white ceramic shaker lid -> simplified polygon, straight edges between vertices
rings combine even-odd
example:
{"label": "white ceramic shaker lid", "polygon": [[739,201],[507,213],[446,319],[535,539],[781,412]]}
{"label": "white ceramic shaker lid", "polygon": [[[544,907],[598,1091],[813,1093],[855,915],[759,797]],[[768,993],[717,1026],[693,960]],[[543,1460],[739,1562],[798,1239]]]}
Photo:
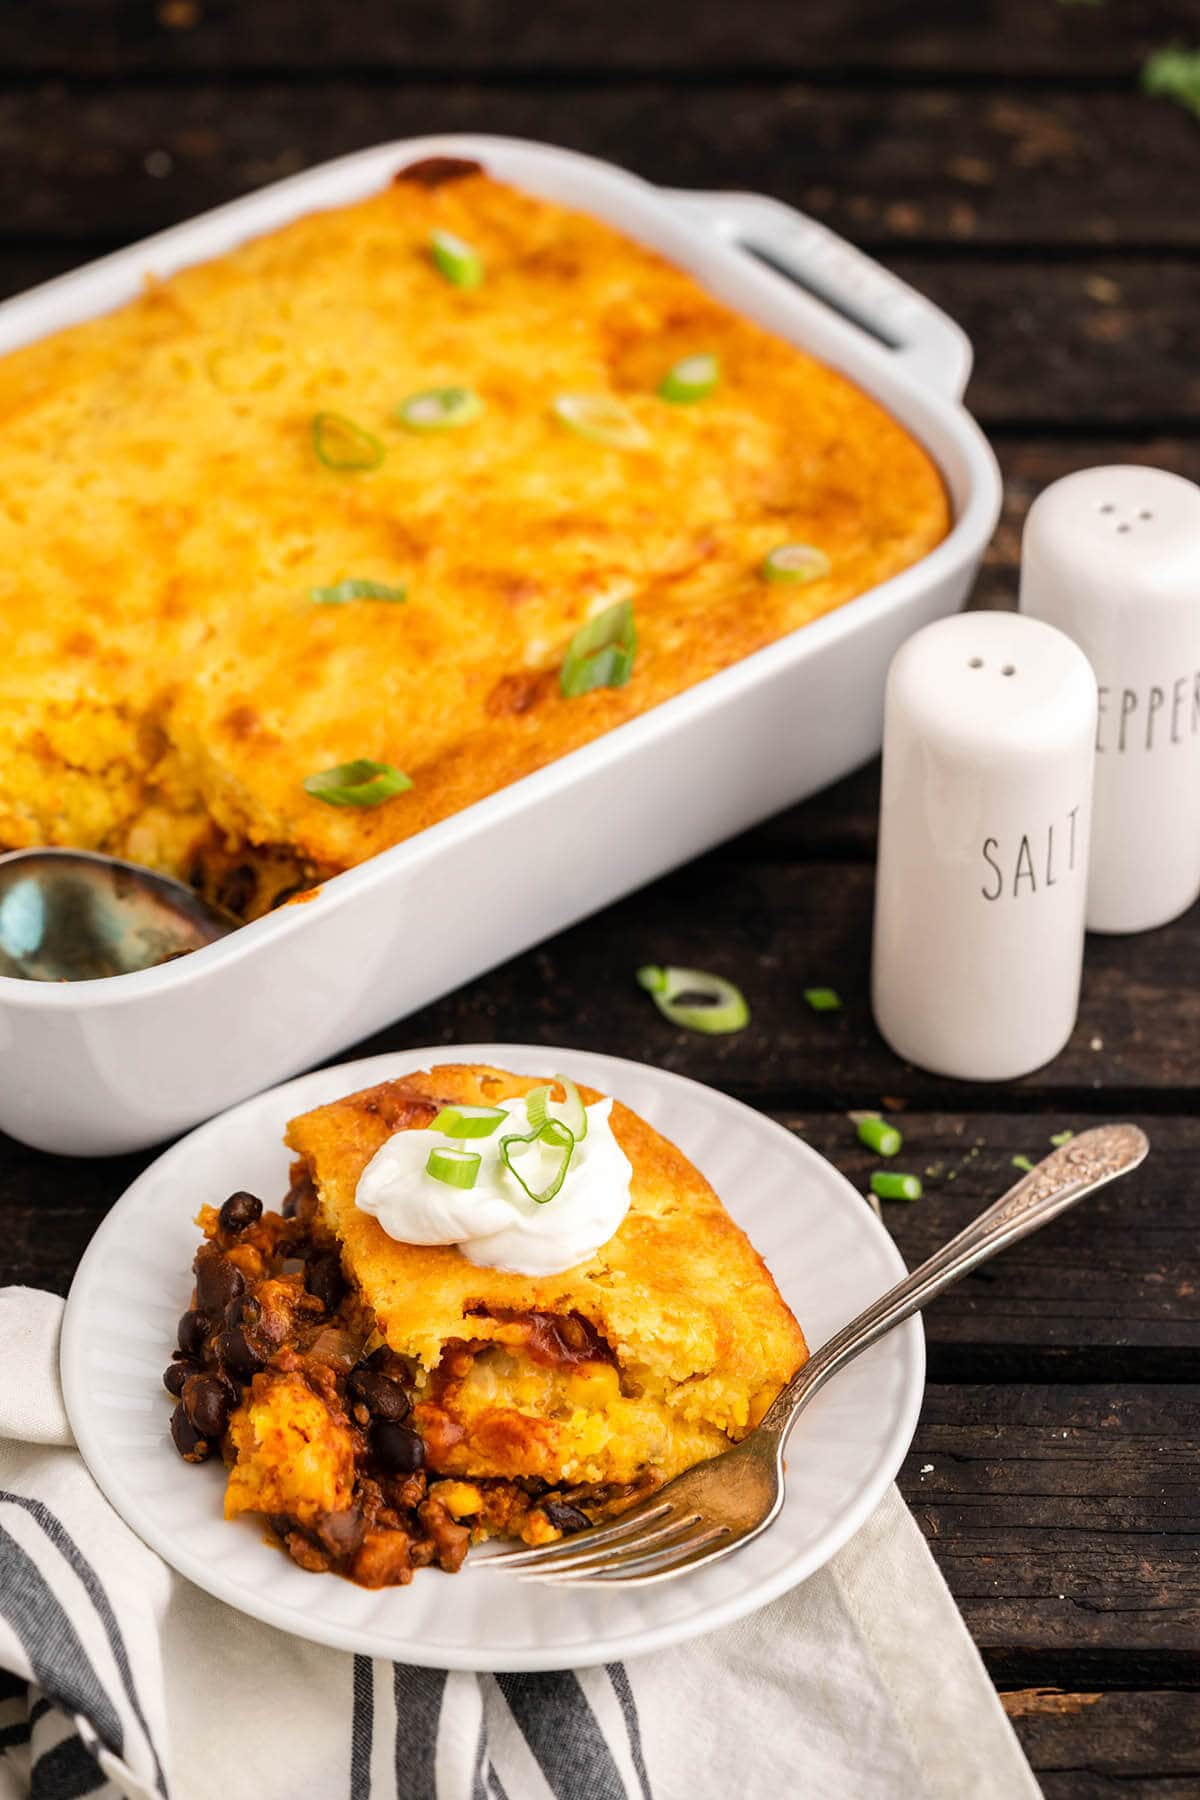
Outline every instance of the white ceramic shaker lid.
{"label": "white ceramic shaker lid", "polygon": [[1200,894],[1200,487],[1171,473],[1143,466],[1125,465],[1082,470],[1051,485],[1030,509],[1022,543],[1021,612],[1056,625],[1079,644],[1091,661],[1100,685],[1088,924],[1095,931],[1128,932],[1163,924],[1190,906]]}
{"label": "white ceramic shaker lid", "polygon": [[939,621],[907,640],[893,660],[887,687],[872,981],[874,1013],[882,1034],[899,1055],[929,1070],[969,1080],[1014,1078],[1046,1063],[1063,1047],[1075,1023],[1082,963],[1096,703],[1096,683],[1084,654],[1062,632],[1018,614],[974,611]]}

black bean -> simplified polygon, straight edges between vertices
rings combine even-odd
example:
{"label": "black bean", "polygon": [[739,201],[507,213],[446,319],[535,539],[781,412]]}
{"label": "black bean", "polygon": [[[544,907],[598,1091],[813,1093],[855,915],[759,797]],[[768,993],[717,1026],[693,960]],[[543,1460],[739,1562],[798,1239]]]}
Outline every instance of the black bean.
{"label": "black bean", "polygon": [[203,1349],[206,1333],[206,1324],[200,1312],[194,1309],[187,1312],[180,1318],[177,1336],[179,1348],[188,1356],[199,1356]]}
{"label": "black bean", "polygon": [[590,1527],[591,1522],[585,1513],[566,1502],[551,1499],[542,1502],[540,1508],[551,1525],[564,1532],[573,1532]]}
{"label": "black bean", "polygon": [[404,1474],[416,1472],[423,1467],[425,1459],[424,1444],[417,1433],[405,1425],[390,1420],[381,1420],[372,1427],[370,1442],[372,1450],[382,1468],[389,1473]]}
{"label": "black bean", "polygon": [[250,1343],[241,1326],[233,1326],[221,1332],[216,1343],[217,1355],[223,1367],[236,1377],[247,1382],[255,1372],[263,1367],[265,1360]]}
{"label": "black bean", "polygon": [[380,1346],[367,1357],[366,1366],[374,1372],[384,1374],[405,1384],[412,1384],[408,1368],[401,1356],[385,1344]]}
{"label": "black bean", "polygon": [[210,1446],[202,1434],[196,1430],[187,1416],[184,1406],[181,1402],[173,1412],[170,1426],[172,1438],[179,1453],[186,1461],[201,1462],[208,1455]]}
{"label": "black bean", "polygon": [[351,1555],[360,1548],[365,1532],[365,1520],[361,1511],[355,1506],[337,1513],[328,1513],[321,1516],[315,1528],[317,1536],[326,1549],[336,1556]]}
{"label": "black bean", "polygon": [[230,868],[223,874],[217,887],[216,899],[227,912],[243,915],[248,911],[258,892],[258,876],[255,867],[247,862]]}
{"label": "black bean", "polygon": [[197,1254],[194,1265],[196,1280],[197,1305],[202,1312],[213,1315],[222,1314],[230,1303],[244,1292],[245,1281],[241,1271],[212,1245],[204,1245]]}
{"label": "black bean", "polygon": [[345,1283],[338,1254],[334,1252],[323,1252],[308,1259],[305,1268],[305,1289],[321,1302],[327,1312],[334,1312],[345,1291]]}
{"label": "black bean", "polygon": [[411,1409],[411,1401],[403,1386],[391,1377],[360,1368],[353,1373],[350,1379],[351,1393],[359,1400],[379,1419],[390,1421],[403,1421]]}
{"label": "black bean", "polygon": [[188,1358],[178,1358],[170,1363],[163,1374],[163,1385],[169,1393],[178,1399],[181,1395],[184,1382],[189,1376],[199,1373],[200,1365]]}
{"label": "black bean", "polygon": [[263,1212],[263,1203],[259,1198],[245,1191],[238,1191],[228,1197],[219,1210],[219,1226],[223,1232],[234,1234],[241,1232],[259,1221]]}
{"label": "black bean", "polygon": [[182,1392],[182,1402],[188,1418],[198,1434],[207,1438],[218,1439],[222,1437],[226,1428],[231,1397],[229,1388],[219,1376],[201,1373],[191,1376],[185,1381]]}

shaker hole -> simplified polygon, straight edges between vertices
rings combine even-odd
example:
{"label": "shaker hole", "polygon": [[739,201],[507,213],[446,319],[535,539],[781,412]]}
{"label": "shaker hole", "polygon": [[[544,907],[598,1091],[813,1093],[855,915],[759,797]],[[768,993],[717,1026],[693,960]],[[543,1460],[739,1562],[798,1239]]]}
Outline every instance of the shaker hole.
{"label": "shaker hole", "polygon": [[983,659],[977,656],[970,659],[968,665],[971,669],[978,669],[983,667]]}
{"label": "shaker hole", "polygon": [[1139,519],[1146,521],[1151,521],[1154,516],[1153,512],[1149,510],[1143,509],[1138,514]]}
{"label": "shaker hole", "polygon": [[1122,523],[1117,526],[1117,533],[1122,534],[1128,533],[1131,529],[1131,526],[1127,523]]}
{"label": "shaker hole", "polygon": [[1115,511],[1115,507],[1113,503],[1104,503],[1099,507],[1099,511],[1103,514],[1111,514]]}
{"label": "shaker hole", "polygon": [[1002,667],[1001,672],[1003,676],[1008,677],[1015,675],[1016,671],[1015,666],[1011,664],[1007,664]]}

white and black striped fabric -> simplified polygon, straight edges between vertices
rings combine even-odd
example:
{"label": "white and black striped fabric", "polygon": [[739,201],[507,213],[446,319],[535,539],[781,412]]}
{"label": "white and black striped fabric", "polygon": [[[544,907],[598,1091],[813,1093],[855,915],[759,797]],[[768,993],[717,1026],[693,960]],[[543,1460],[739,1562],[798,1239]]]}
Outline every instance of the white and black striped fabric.
{"label": "white and black striped fabric", "polygon": [[536,1674],[443,1673],[341,1654],[283,1635],[233,1612],[176,1576],[124,1526],[98,1492],[69,1440],[57,1385],[56,1348],[62,1302],[30,1290],[0,1289],[0,1800],[117,1800],[451,1800],[771,1800],[783,1793],[819,1800],[1030,1800],[1038,1791],[950,1598],[900,1500],[893,1492],[857,1538],[801,1590],[722,1633],[626,1665]]}

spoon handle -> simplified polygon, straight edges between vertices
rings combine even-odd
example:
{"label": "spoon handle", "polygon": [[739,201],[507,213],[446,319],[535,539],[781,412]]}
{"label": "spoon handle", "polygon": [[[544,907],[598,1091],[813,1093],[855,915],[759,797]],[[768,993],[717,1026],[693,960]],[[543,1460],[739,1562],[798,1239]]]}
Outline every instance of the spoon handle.
{"label": "spoon handle", "polygon": [[1121,1124],[1096,1127],[1077,1136],[1053,1152],[951,1240],[833,1336],[808,1361],[768,1409],[759,1429],[777,1434],[783,1442],[798,1413],[817,1390],[838,1370],[994,1254],[1038,1229],[1086,1195],[1140,1165],[1150,1148],[1145,1134],[1135,1125]]}

